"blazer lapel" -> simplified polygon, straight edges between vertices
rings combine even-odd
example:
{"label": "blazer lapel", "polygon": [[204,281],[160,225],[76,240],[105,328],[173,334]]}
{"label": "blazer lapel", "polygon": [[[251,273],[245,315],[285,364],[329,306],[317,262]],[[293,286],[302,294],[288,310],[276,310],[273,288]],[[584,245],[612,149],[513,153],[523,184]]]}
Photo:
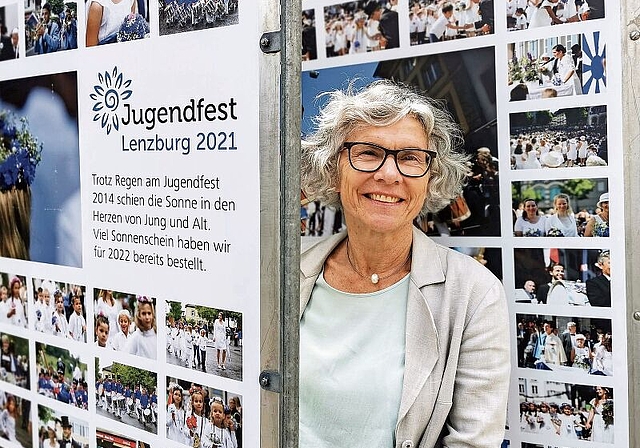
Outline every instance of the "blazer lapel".
{"label": "blazer lapel", "polygon": [[399,421],[403,418],[414,403],[438,360],[439,347],[437,330],[432,314],[427,303],[441,299],[437,295],[438,288],[431,288],[427,286],[444,282],[445,277],[437,246],[419,230],[414,227],[411,275],[407,308],[405,362],[405,371],[401,403],[399,411]]}

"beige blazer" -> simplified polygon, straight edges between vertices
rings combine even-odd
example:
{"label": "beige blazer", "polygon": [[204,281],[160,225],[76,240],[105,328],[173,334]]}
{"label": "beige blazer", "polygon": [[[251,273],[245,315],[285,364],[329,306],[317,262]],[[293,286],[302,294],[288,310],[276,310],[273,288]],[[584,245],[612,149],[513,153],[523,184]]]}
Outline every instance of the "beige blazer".
{"label": "beige blazer", "polygon": [[[405,372],[395,437],[395,448],[463,447],[498,448],[503,440],[510,372],[509,331],[507,304],[501,282],[478,262],[468,256],[436,244],[419,230],[414,227],[411,272],[407,310]],[[304,251],[301,258],[301,317],[310,299],[313,288],[328,256],[345,237],[347,233],[341,233],[324,240]]]}

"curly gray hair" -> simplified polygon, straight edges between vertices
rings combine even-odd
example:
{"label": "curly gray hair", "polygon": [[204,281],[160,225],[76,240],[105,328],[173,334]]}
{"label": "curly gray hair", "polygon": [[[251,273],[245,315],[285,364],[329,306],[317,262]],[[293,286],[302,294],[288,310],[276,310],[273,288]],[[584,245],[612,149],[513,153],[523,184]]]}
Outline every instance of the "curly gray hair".
{"label": "curly gray hair", "polygon": [[392,125],[407,116],[413,117],[421,124],[429,144],[429,149],[436,151],[437,155],[430,168],[426,199],[420,214],[435,212],[447,205],[460,194],[469,169],[467,165],[469,157],[458,150],[462,143],[462,135],[457,125],[439,103],[406,86],[387,80],[379,80],[358,91],[353,88],[353,82],[346,91],[335,91],[323,94],[329,96],[329,101],[315,120],[318,129],[302,141],[301,169],[302,173],[302,188],[308,197],[320,200],[326,205],[340,207],[340,198],[336,190],[339,177],[338,160],[347,136],[360,126],[385,126]]}

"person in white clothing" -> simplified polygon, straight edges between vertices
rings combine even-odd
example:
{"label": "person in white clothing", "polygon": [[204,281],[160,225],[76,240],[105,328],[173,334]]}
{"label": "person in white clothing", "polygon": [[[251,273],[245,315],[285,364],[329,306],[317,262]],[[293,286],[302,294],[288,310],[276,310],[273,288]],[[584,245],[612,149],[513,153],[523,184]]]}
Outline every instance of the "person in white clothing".
{"label": "person in white clothing", "polygon": [[119,329],[116,335],[111,338],[110,343],[114,350],[122,350],[125,346],[128,339],[129,334],[129,330],[131,323],[131,316],[128,310],[122,309],[118,314],[118,319]]}
{"label": "person in white clothing", "polygon": [[51,322],[52,333],[57,336],[65,338],[69,338],[68,326],[68,322],[65,315],[64,306],[64,299],[61,290],[57,290],[54,292],[55,310],[52,315]]}
{"label": "person in white clothing", "polygon": [[23,284],[19,277],[13,277],[10,283],[9,290],[9,296],[0,308],[0,321],[13,325],[26,328],[27,326],[27,322],[25,304],[22,298],[22,292]]}
{"label": "person in white clothing", "polygon": [[224,320],[223,312],[219,312],[218,317],[214,324],[214,330],[213,341],[215,345],[217,352],[217,363],[219,369],[226,370],[227,351],[228,349],[226,327]]}
{"label": "person in white clothing", "polygon": [[72,299],[74,311],[69,318],[69,334],[71,339],[82,342],[86,342],[86,322],[85,318],[82,314],[82,298],[74,295]]}
{"label": "person in white clothing", "polygon": [[146,296],[138,296],[135,318],[137,330],[129,337],[126,345],[124,351],[136,355],[156,360],[157,356],[157,335],[154,304],[154,299]]}
{"label": "person in white clothing", "polygon": [[555,213],[546,218],[545,225],[546,236],[553,237],[578,237],[576,222],[573,211],[569,203],[570,197],[562,192],[554,197],[554,207]]}

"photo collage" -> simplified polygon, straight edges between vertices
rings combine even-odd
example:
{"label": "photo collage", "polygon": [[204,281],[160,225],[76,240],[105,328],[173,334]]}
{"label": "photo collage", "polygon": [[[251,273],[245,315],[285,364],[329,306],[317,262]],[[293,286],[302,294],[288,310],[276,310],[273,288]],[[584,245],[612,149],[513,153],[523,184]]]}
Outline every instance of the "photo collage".
{"label": "photo collage", "polygon": [[[608,153],[608,148],[619,136],[607,83],[607,50],[612,38],[607,23],[616,18],[604,0],[555,1],[479,0],[452,2],[437,0],[386,0],[339,3],[303,1],[303,55],[302,92],[302,138],[315,132],[315,118],[328,100],[325,92],[362,88],[381,78],[406,84],[439,101],[457,122],[464,138],[462,149],[470,158],[468,176],[461,194],[440,212],[419,216],[413,223],[437,242],[475,258],[504,282],[512,326],[512,383],[518,383],[518,393],[510,396],[504,446],[614,446],[614,367],[624,357],[625,341],[613,341],[617,321],[615,310],[624,305],[623,261],[625,248],[609,239],[623,228],[609,219],[611,197],[616,218],[619,208],[621,153]],[[301,192],[301,232],[303,249],[315,240],[345,230],[342,210]],[[624,419],[625,408],[615,408],[619,418]]]}
{"label": "photo collage", "polygon": [[[0,339],[2,344],[0,382],[0,437],[22,447],[71,447],[76,448],[125,446],[140,447],[163,446],[158,441],[167,439],[193,447],[196,439],[205,446],[242,447],[242,394],[237,393],[243,376],[242,314],[236,311],[152,297],[140,294],[86,286],[63,281],[0,272]],[[97,440],[90,440],[94,429]],[[159,370],[158,361],[166,366]],[[226,445],[214,445],[222,440]]]}

